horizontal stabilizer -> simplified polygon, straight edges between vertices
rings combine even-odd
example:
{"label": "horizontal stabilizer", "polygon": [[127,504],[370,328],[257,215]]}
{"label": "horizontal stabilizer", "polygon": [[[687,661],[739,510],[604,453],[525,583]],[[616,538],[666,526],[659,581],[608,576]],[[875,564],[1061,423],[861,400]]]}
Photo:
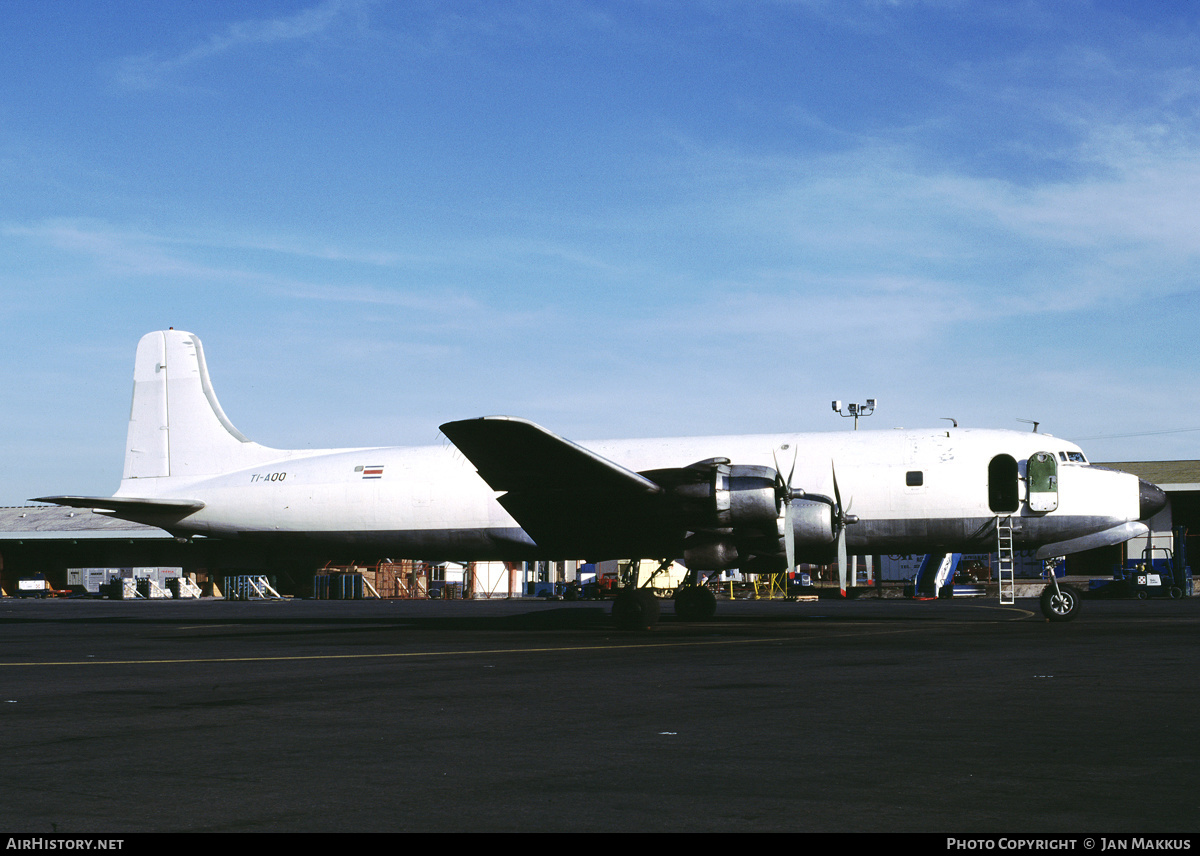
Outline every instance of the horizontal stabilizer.
{"label": "horizontal stabilizer", "polygon": [[109,513],[125,519],[137,520],[147,517],[161,517],[168,516],[181,517],[204,508],[205,503],[199,500],[179,499],[161,499],[73,496],[37,497],[30,501],[50,503],[63,506],[91,509],[100,513]]}

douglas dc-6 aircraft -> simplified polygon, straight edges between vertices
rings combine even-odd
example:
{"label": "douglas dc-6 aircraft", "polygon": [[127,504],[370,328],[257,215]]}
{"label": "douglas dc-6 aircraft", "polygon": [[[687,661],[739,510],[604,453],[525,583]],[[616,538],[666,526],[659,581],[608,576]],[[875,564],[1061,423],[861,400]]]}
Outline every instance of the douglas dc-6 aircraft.
{"label": "douglas dc-6 aircraft", "polygon": [[[174,535],[308,544],[331,555],[470,561],[494,560],[652,558],[680,559],[693,575],[737,567],[746,572],[778,572],[802,562],[839,562],[844,593],[846,555],[994,550],[998,532],[1011,532],[1013,544],[1044,558],[1122,542],[1148,532],[1145,521],[1166,504],[1161,489],[1132,475],[1090,465],[1077,445],[1044,434],[972,429],[903,430],[607,441],[578,445],[526,420],[498,416],[449,422],[440,427],[452,446],[279,451],[250,441],[232,425],[214,395],[199,337],[174,329],[147,334],[138,344],[124,473],[113,497],[55,496],[39,500],[79,507],[162,528]],[[659,606],[644,592],[628,592],[613,608],[633,625],[653,622]],[[686,586],[677,593],[676,614],[697,618],[711,616],[714,605],[706,587]],[[1052,581],[1042,607],[1049,617],[1064,620],[1075,615],[1079,594]]]}

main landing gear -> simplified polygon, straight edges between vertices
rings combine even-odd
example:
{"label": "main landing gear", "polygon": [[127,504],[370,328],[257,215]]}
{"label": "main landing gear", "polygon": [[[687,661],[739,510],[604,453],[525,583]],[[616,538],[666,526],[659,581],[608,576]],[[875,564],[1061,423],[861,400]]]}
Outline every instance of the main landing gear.
{"label": "main landing gear", "polygon": [[[639,586],[640,562],[631,562],[621,566],[622,589],[613,603],[612,616],[616,625],[623,630],[648,630],[656,624],[660,616],[661,606],[652,589]],[[673,598],[675,615],[682,621],[705,621],[712,618],[716,611],[716,599],[714,593],[703,583],[703,573],[693,570],[688,573],[686,581],[676,589]],[[665,558],[647,581],[647,587],[654,576],[667,570],[674,561]]]}
{"label": "main landing gear", "polygon": [[707,587],[705,574],[699,570],[689,570],[687,578],[674,594],[675,615],[682,621],[708,621],[716,615],[716,599],[712,590]]}
{"label": "main landing gear", "polygon": [[[658,622],[661,609],[659,600],[649,588],[625,588],[618,594],[613,604],[612,613],[614,621],[619,628],[625,630],[648,630]],[[673,596],[675,616],[682,621],[707,621],[716,614],[716,598],[712,591],[705,586],[691,584],[679,587]]]}
{"label": "main landing gear", "polygon": [[707,621],[714,617],[716,610],[716,599],[714,594],[706,585],[688,584],[677,589],[674,596],[675,614],[681,621]]}
{"label": "main landing gear", "polygon": [[619,574],[622,587],[613,603],[612,616],[617,628],[624,630],[648,630],[657,624],[660,614],[660,604],[652,589],[648,587],[658,573],[664,573],[674,561],[670,559],[664,559],[659,564],[658,568],[650,574],[644,587],[640,587],[640,560],[633,560],[619,564]]}
{"label": "main landing gear", "polygon": [[652,590],[645,588],[624,588],[617,596],[613,603],[612,616],[617,628],[624,630],[650,630],[657,622],[660,615],[660,604]]}

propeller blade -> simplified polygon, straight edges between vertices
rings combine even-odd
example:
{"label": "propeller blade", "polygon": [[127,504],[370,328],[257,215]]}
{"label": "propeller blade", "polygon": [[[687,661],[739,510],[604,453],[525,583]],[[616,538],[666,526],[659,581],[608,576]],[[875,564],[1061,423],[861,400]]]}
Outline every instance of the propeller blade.
{"label": "propeller blade", "polygon": [[784,535],[787,566],[787,571],[790,573],[794,571],[796,566],[795,557],[795,537],[792,512],[792,504],[790,500],[785,503],[784,510],[784,522],[785,530]]}
{"label": "propeller blade", "polygon": [[794,530],[792,500],[797,498],[797,494],[803,496],[803,491],[793,491],[791,484],[795,469],[798,455],[798,448],[794,452],[792,467],[785,481],[774,449],[772,451],[776,472],[776,488],[777,506],[781,503],[783,514],[783,534],[787,567],[789,573],[795,570],[795,535]]}
{"label": "propeller blade", "polygon": [[836,477],[836,471],[831,460],[831,469],[833,480],[834,499],[836,504],[834,510],[836,521],[841,528],[848,524],[858,523],[859,519],[856,515],[848,514],[855,498],[851,496],[848,502],[843,506]]}
{"label": "propeller blade", "polygon": [[841,526],[838,536],[837,556],[839,577],[839,585],[842,598],[847,596],[847,557],[845,531],[845,527]]}
{"label": "propeller blade", "polygon": [[846,528],[848,524],[858,523],[859,517],[848,513],[853,501],[853,496],[844,507],[841,496],[836,476],[836,467],[831,459],[831,470],[835,505],[834,512],[835,521],[837,528],[837,556],[840,592],[843,597],[847,597],[847,586],[848,564],[846,541]]}

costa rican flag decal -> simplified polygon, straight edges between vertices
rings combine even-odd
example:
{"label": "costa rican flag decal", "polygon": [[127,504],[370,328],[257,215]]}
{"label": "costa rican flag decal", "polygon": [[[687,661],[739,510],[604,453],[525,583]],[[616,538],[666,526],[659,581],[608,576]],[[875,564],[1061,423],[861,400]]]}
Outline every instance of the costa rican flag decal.
{"label": "costa rican flag decal", "polygon": [[384,465],[364,465],[355,467],[355,471],[362,471],[362,479],[378,479],[383,477]]}

